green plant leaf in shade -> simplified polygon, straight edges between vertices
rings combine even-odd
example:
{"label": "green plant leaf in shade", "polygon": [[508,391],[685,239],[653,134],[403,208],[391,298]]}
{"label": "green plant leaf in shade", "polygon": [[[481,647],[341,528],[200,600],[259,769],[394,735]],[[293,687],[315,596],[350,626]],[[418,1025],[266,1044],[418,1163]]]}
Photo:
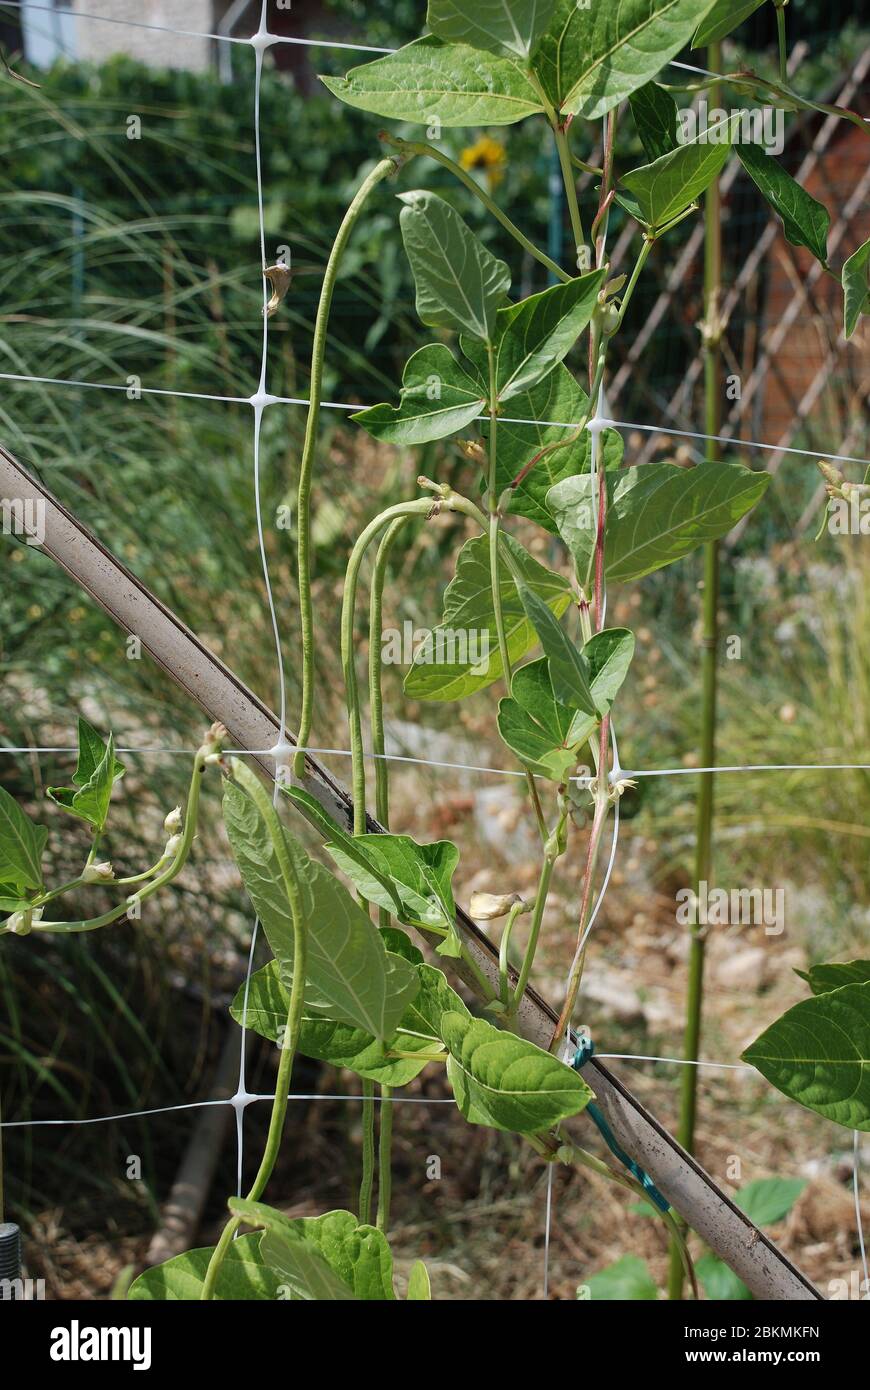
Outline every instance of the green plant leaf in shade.
{"label": "green plant leaf in shade", "polygon": [[759,1070],[773,1086],[798,1103],[848,1128],[870,1132],[870,983],[852,984],[798,1003],[781,1016],[744,1051],[743,1059]]}
{"label": "green plant leaf in shade", "polygon": [[445,44],[432,35],[405,46],[396,52],[352,69],[344,78],[321,77],[328,89],[346,104],[389,118],[426,125],[438,122],[444,127],[511,124],[543,110],[539,94],[517,60],[484,54],[468,45]]}
{"label": "green plant leaf in shade", "polygon": [[786,237],[793,245],[806,247],[823,265],[827,263],[827,241],[830,224],[830,216],[826,208],[814,198],[773,158],[756,144],[737,144],[736,151],[743,165],[767,201],[782,220]]}
{"label": "green plant leaf in shade", "polygon": [[807,1185],[806,1180],[775,1177],[755,1179],[741,1187],[734,1195],[735,1204],[746,1214],[755,1225],[763,1227],[775,1224],[786,1217]]}
{"label": "green plant leaf in shade", "polygon": [[637,1256],[627,1254],[609,1266],[593,1275],[585,1282],[589,1298],[594,1301],[637,1301],[658,1299],[658,1288],[645,1262]]}
{"label": "green plant leaf in shade", "polygon": [[651,79],[687,44],[712,0],[627,0],[578,6],[575,0],[557,0],[556,10],[535,55],[534,66],[551,103],[565,114],[579,114],[591,120],[603,115]]}
{"label": "green plant leaf in shade", "polygon": [[289,787],[287,794],[328,838],[324,847],[366,900],[396,916],[407,925],[451,935],[455,926],[456,910],[451,883],[459,858],[459,850],[449,840],[418,845],[410,836],[381,833],[351,836],[304,790]]}
{"label": "green plant leaf in shade", "polygon": [[418,986],[415,968],[398,956],[389,956],[374,923],[344,887],[323,867],[310,859],[296,838],[283,826],[256,775],[238,760],[232,762],[235,781],[225,780],[223,810],[229,840],[246,889],[262,925],[285,982],[290,985],[293,967],[293,921],[286,884],[292,875],[298,885],[308,935],[306,989],[306,1006],[316,1012],[362,1029],[383,1040],[392,1033]]}
{"label": "green plant leaf in shade", "polygon": [[407,1301],[431,1301],[431,1285],[428,1271],[423,1261],[417,1259],[412,1266],[409,1274],[407,1296]]}
{"label": "green plant leaf in shade", "polygon": [[842,272],[842,281],[844,292],[844,331],[847,339],[853,335],[861,316],[870,314],[870,238],[844,264]]}
{"label": "green plant leaf in shade", "polygon": [[491,340],[495,330],[497,310],[504,300],[510,285],[510,271],[507,265],[493,256],[450,205],[435,194],[421,189],[398,195],[404,205],[400,217],[403,241],[416,284],[416,308],[421,321],[429,326],[452,329],[486,341]]}
{"label": "green plant leaf in shade", "polygon": [[402,1019],[402,1028],[409,1033],[417,1033],[428,1039],[435,1038],[440,1042],[444,1042],[442,1022],[445,1015],[457,1014],[470,1019],[469,1011],[459,995],[452,989],[443,973],[435,967],[425,963],[417,967],[420,985],[418,992]]}
{"label": "green plant leaf in shade", "polygon": [[496,320],[494,347],[496,386],[499,402],[503,403],[533,388],[560,364],[589,322],[597,302],[597,297],[607,272],[601,269],[575,278],[563,284],[555,285],[518,303],[499,310]]}
{"label": "green plant leaf in shade", "polygon": [[[232,1213],[242,1217],[247,1224],[262,1226],[266,1232],[260,1247],[263,1258],[288,1285],[292,1296],[299,1298],[348,1298],[366,1301],[395,1301],[392,1254],[383,1233],[370,1225],[363,1224],[349,1211],[335,1210],[314,1218],[291,1219],[265,1204],[232,1197],[228,1204]],[[314,1262],[325,1264],[332,1277],[340,1282],[346,1293],[335,1287],[332,1293],[313,1292],[310,1275],[313,1268],[319,1281],[325,1282],[322,1270],[316,1269]],[[297,1262],[300,1251],[314,1259]],[[284,1243],[288,1249],[279,1251],[278,1242]]]}
{"label": "green plant leaf in shade", "polygon": [[401,446],[418,445],[446,437],[463,428],[480,415],[486,403],[486,397],[480,385],[467,374],[444,344],[429,344],[413,354],[405,366],[399,407],[379,404],[355,414],[351,418],[362,426],[377,440]]}
{"label": "green plant leaf in shade", "polygon": [[[411,699],[446,701],[458,700],[488,686],[503,675],[492,601],[488,536],[481,535],[466,542],[459,553],[456,572],[444,595],[443,622],[425,638],[404,681],[404,693]],[[568,581],[539,564],[514,538],[501,531],[499,581],[508,650],[512,664],[518,662],[538,641],[520,600],[514,577],[514,573],[547,604],[557,617],[565,612],[573,595]]]}
{"label": "green plant leaf in shade", "polygon": [[546,656],[517,670],[513,676],[510,696],[500,700],[498,712],[499,733],[506,744],[531,771],[560,783],[577,765],[583,743],[595,726],[596,720],[581,712],[571,710],[555,699]]}
{"label": "green plant leaf in shade", "polygon": [[[280,1280],[263,1260],[259,1250],[260,1234],[243,1235],[228,1247],[215,1287],[214,1296],[217,1301],[274,1300],[279,1297]],[[132,1301],[199,1301],[214,1246],[187,1251],[159,1265],[146,1270],[133,1281],[127,1296]]]}
{"label": "green plant leaf in shade", "polygon": [[281,1297],[295,1301],[358,1301],[353,1289],[339,1277],[311,1244],[305,1240],[291,1239],[277,1231],[267,1230],[260,1239],[260,1256],[278,1282]]}
{"label": "green plant leaf in shade", "polygon": [[115,757],[113,735],[105,744],[97,731],[81,716],[78,721],[78,752],[77,767],[72,779],[73,787],[47,787],[47,795],[65,810],[92,825],[99,831],[104,830],[114,782],[124,776],[125,768]]}
{"label": "green plant leaf in shade", "polygon": [[423,953],[413,943],[407,933],[393,926],[379,928],[380,933],[389,952],[401,957],[416,967],[424,961]]}
{"label": "green plant leaf in shade", "polygon": [[[707,541],[723,537],[763,496],[770,482],[769,474],[753,472],[738,464],[705,462],[689,470],[670,463],[655,463],[618,471],[608,478],[606,573],[608,578],[618,583],[638,579],[678,560]],[[550,490],[546,499],[575,563],[580,585],[587,586],[591,575],[595,544],[595,511],[589,479],[581,476],[563,481]]]}
{"label": "green plant leaf in shade", "polygon": [[657,83],[649,82],[631,94],[630,105],[635,124],[648,160],[653,162],[675,149],[679,138],[679,118],[677,105],[672,95]]}
{"label": "green plant leaf in shade", "polygon": [[0,882],[17,892],[27,889],[40,889],[43,883],[41,862],[47,837],[47,830],[31,821],[8,792],[0,785]]}
{"label": "green plant leaf in shade", "polygon": [[580,648],[571,641],[549,607],[533,591],[522,585],[519,589],[520,597],[527,616],[534,627],[547,658],[552,687],[556,699],[571,709],[578,709],[595,718],[597,711],[591,688],[591,673]]}
{"label": "green plant leaf in shade", "polygon": [[679,145],[653,162],[624,174],[622,183],[636,199],[644,222],[653,229],[661,229],[692,205],[719,175],[730,154],[735,125],[733,120],[719,128],[711,127],[708,137]]}
{"label": "green plant leaf in shade", "polygon": [[594,731],[604,714],[608,713],[630,667],[635,645],[634,635],[628,629],[606,629],[593,636],[583,649],[583,656],[589,668],[590,688],[597,712],[594,716],[568,708],[555,697],[547,658],[516,670],[512,681],[511,696],[500,702],[498,714],[499,732],[506,743],[531,770],[560,783],[578,762],[582,747]]}
{"label": "green plant leaf in shade", "polygon": [[796,971],[798,975],[807,981],[814,995],[826,993],[852,983],[870,983],[870,960],[857,959],[850,962],[820,964],[812,966],[808,972]]}
{"label": "green plant leaf in shade", "polygon": [[725,37],[762,5],[766,0],[717,0],[699,24],[692,40],[692,48],[704,47]]}
{"label": "green plant leaf in shade", "polygon": [[498,1029],[481,1019],[472,1019],[462,1014],[446,1013],[440,1019],[444,1040],[449,1052],[448,1075],[459,1109],[469,1122],[523,1134],[541,1131],[582,1110],[592,1098],[592,1092],[576,1071],[528,1041]]}
{"label": "green plant leaf in shade", "polygon": [[555,0],[429,0],[427,22],[433,34],[445,42],[470,45],[475,48],[527,59],[545,30],[552,16]]}
{"label": "green plant leaf in shade", "polygon": [[[507,419],[499,419],[496,473],[496,490],[500,495],[542,449],[569,436],[572,424],[579,424],[588,412],[588,397],[566,366],[560,365],[527,393],[513,399]],[[564,478],[590,471],[590,436],[584,433],[579,440],[540,459],[511,495],[511,513],[529,518],[554,535],[559,534],[556,522],[547,505],[546,498],[549,489]],[[619,468],[623,457],[623,441],[619,431],[608,429],[600,435],[606,469]],[[484,439],[489,437],[489,421],[480,423]]]}
{"label": "green plant leaf in shade", "polygon": [[752,1295],[741,1279],[721,1259],[708,1252],[695,1261],[695,1270],[698,1280],[710,1301],[752,1301]]}
{"label": "green plant leaf in shade", "polygon": [[[405,1086],[425,1068],[426,1060],[389,1056],[390,1051],[417,1052],[430,1056],[435,1049],[431,1039],[417,1036],[418,1028],[408,1031],[397,1030],[382,1043],[369,1033],[308,1011],[304,1014],[297,1046],[300,1053],[340,1068],[344,1067],[363,1077],[391,1087]],[[240,987],[230,1007],[231,1016],[239,1023],[275,1043],[284,1038],[289,1005],[289,992],[281,979],[278,964],[273,960],[252,975],[248,984]]]}

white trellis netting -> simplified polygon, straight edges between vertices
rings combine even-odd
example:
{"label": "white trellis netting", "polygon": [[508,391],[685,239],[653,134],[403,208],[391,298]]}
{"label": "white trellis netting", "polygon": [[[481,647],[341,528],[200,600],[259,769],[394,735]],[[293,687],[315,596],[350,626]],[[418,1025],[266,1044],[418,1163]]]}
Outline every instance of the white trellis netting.
{"label": "white trellis netting", "polygon": [[[270,395],[266,389],[269,346],[268,281],[263,277],[263,322],[259,377],[251,396],[231,396],[143,387],[140,394],[250,406],[253,414],[253,487],[259,554],[275,651],[279,730],[276,746],[258,751],[275,757],[279,773],[291,750],[287,737],[287,708],[283,650],[266,549],[261,500],[260,449],[263,416],[272,405],[304,407],[310,403],[302,397]],[[258,31],[248,39],[123,19],[76,10],[78,19],[250,47],[255,53],[254,128],[259,235],[262,266],[267,265],[260,118],[260,99],[264,55],[273,45],[292,44],[373,54],[393,51],[370,45],[304,39],[273,34],[268,29],[268,0],[262,0]],[[68,1125],[85,1126],[217,1106],[232,1106],[236,1120],[237,1184],[241,1196],[244,1149],[244,1114],[249,1105],[273,1100],[273,1095],[249,1093],[246,1078],[247,1030],[243,1023],[240,1044],[238,1082],[234,1096],[88,1118],[3,1121],[3,1129]],[[612,419],[601,413],[603,396],[596,419],[589,423],[592,436],[591,467],[595,470],[598,435],[604,427],[649,434],[674,436],[702,443],[714,440],[742,450],[815,459],[870,467],[870,460],[847,453],[823,453],[762,441],[734,439],[731,433],[714,436],[668,426]],[[612,730],[613,778],[650,778],[708,774],[804,771],[870,771],[869,763],[775,764],[732,765],[706,768],[680,767],[625,770],[620,764],[615,735]],[[637,1063],[665,1063],[758,1074],[747,1064],[722,1061],[687,1062],[680,1058],[601,1052],[598,1057]],[[387,754],[387,761],[503,777],[523,777],[522,771]],[[0,380],[108,391],[127,391],[124,385],[0,372]],[[606,893],[617,854],[619,831],[619,805],[616,801],[610,854],[583,942],[591,933]],[[853,1132],[853,1185],[857,1230],[864,1278],[869,1277],[859,1195],[860,1135]],[[547,1176],[543,1288],[547,1295],[552,1201],[552,1165]],[[118,751],[142,755],[193,756],[192,748],[119,748]],[[6,748],[0,751],[9,754],[72,754],[76,749],[60,747]],[[390,1104],[453,1105],[453,1100],[393,1095]],[[258,927],[255,922],[248,954],[245,1001],[252,973]],[[342,412],[359,411],[359,404],[325,400],[320,408]],[[504,416],[506,423],[528,423],[574,429],[574,424],[562,421],[525,421]],[[305,752],[350,758],[348,749],[310,747]],[[717,76],[706,69],[674,62],[671,66],[699,75]],[[290,1100],[317,1101],[325,1097],[293,1093]],[[54,14],[52,7],[28,4],[29,11]],[[360,1101],[359,1095],[329,1096],[329,1100]],[[5,6],[22,8],[15,0],[2,0]],[[251,749],[226,750],[249,757]]]}

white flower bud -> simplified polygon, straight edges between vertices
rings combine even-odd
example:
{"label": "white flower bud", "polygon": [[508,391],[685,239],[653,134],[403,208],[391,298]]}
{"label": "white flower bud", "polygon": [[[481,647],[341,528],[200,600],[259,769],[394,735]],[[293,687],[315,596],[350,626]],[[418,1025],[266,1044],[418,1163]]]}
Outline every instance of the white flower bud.
{"label": "white flower bud", "polygon": [[182,831],[183,824],[182,809],[178,806],[167,814],[164,821],[164,828],[169,835],[175,835]]}
{"label": "white flower bud", "polygon": [[86,865],[82,873],[82,880],[87,883],[106,883],[114,880],[114,872],[112,864],[107,860]]}
{"label": "white flower bud", "polygon": [[182,844],[182,837],[179,833],[171,836],[166,845],[164,854],[164,858],[173,857],[176,855]]}
{"label": "white flower bud", "polygon": [[507,915],[511,908],[515,905],[522,902],[521,896],[515,893],[503,894],[494,894],[483,892],[476,892],[471,895],[469,906],[469,915],[476,920],[493,920]]}

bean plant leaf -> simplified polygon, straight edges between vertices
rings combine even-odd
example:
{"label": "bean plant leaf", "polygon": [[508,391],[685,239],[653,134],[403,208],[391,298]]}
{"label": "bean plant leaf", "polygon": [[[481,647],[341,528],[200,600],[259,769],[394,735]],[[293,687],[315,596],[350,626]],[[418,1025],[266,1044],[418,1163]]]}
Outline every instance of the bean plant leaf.
{"label": "bean plant leaf", "polygon": [[363,1029],[381,1040],[392,1033],[418,986],[414,968],[399,956],[389,956],[382,939],[370,918],[332,874],[309,858],[296,838],[284,828],[254,772],[234,759],[234,781],[224,781],[224,819],[236,863],[287,986],[292,980],[294,948],[293,920],[288,882],[295,879],[307,932],[306,1004],[320,1014]]}
{"label": "bean plant leaf", "polygon": [[498,312],[495,335],[495,375],[498,400],[501,404],[532,388],[561,363],[589,322],[596,306],[598,293],[606,276],[606,269],[591,272],[545,290]]}
{"label": "bean plant leaf", "polygon": [[[588,396],[565,366],[560,365],[527,393],[513,398],[508,419],[499,419],[497,437],[496,490],[500,495],[541,450],[570,437],[572,424],[579,424],[588,412]],[[589,472],[591,440],[585,432],[578,440],[541,458],[511,495],[511,512],[528,518],[554,535],[559,534],[556,522],[545,501],[549,489],[564,478]],[[608,429],[600,436],[606,469],[619,468],[623,456],[623,441],[619,431]],[[481,428],[485,439],[489,434],[489,422],[482,422]]]}
{"label": "bean plant leaf", "polygon": [[13,895],[25,889],[40,889],[44,883],[41,863],[47,837],[47,830],[31,821],[11,795],[0,785],[0,882],[13,891]]}
{"label": "bean plant leaf", "polygon": [[498,727],[503,740],[532,771],[559,782],[577,765],[582,747],[610,708],[625,678],[634,653],[635,639],[628,629],[606,629],[592,637],[583,648],[583,656],[589,668],[590,688],[597,713],[593,715],[568,708],[555,697],[547,658],[520,668],[513,676],[510,697],[499,702]]}
{"label": "bean plant leaf", "polygon": [[712,0],[624,0],[580,6],[573,0],[557,0],[554,15],[541,41],[533,64],[551,103],[565,114],[581,115],[591,120],[603,115],[648,81],[688,43]]}
{"label": "bean plant leaf", "polygon": [[407,1301],[431,1301],[431,1286],[429,1274],[425,1264],[420,1260],[416,1260],[412,1266],[409,1274],[407,1296]]}
{"label": "bean plant leaf", "polygon": [[441,841],[420,845],[409,836],[381,833],[350,836],[304,789],[288,788],[286,793],[328,837],[324,847],[366,900],[394,915],[407,925],[454,937],[456,911],[451,882],[459,860],[459,851],[450,841]]}
{"label": "bean plant leaf", "polygon": [[493,256],[448,203],[433,193],[416,190],[399,195],[404,205],[400,217],[402,236],[416,284],[416,308],[421,321],[429,326],[468,332],[474,337],[487,341],[491,340],[495,330],[497,310],[504,300],[510,285],[510,271],[506,263]]}
{"label": "bean plant leaf", "polygon": [[649,82],[632,93],[629,100],[633,118],[648,159],[651,163],[675,149],[678,145],[680,124],[677,104],[671,94],[657,83]]}
{"label": "bean plant leaf", "polygon": [[469,1011],[456,991],[451,987],[443,973],[435,967],[424,963],[418,967],[420,989],[402,1019],[402,1027],[410,1033],[420,1033],[426,1038],[434,1038],[443,1043],[443,1020],[446,1015],[457,1015],[470,1018]]}
{"label": "bean plant leaf", "polygon": [[793,245],[806,247],[823,265],[827,263],[827,241],[830,224],[830,216],[826,208],[814,198],[773,158],[756,144],[739,144],[736,149],[741,162],[768,202],[782,220],[786,237]]}
{"label": "bean plant leaf", "polygon": [[[427,1060],[389,1056],[390,1051],[419,1052],[429,1057],[438,1047],[431,1039],[417,1036],[419,1029],[404,1032],[397,1030],[382,1043],[363,1030],[344,1024],[305,1010],[296,1047],[301,1054],[340,1068],[346,1068],[363,1077],[391,1087],[405,1086],[424,1069]],[[281,979],[278,963],[274,960],[251,975],[250,981],[241,985],[230,1007],[231,1016],[240,1024],[273,1042],[284,1042],[289,1006],[289,991]]]}
{"label": "bean plant leaf", "polygon": [[844,331],[847,339],[853,335],[861,316],[870,314],[870,238],[844,264],[842,272],[842,281],[844,292]]}
{"label": "bean plant leaf", "polygon": [[413,354],[405,366],[399,407],[379,404],[351,416],[377,440],[401,446],[417,445],[444,438],[462,429],[480,415],[487,401],[479,383],[467,374],[444,344],[429,344]]}
{"label": "bean plant leaf", "polygon": [[[349,1211],[335,1210],[314,1218],[291,1219],[267,1205],[240,1198],[231,1198],[228,1204],[232,1213],[242,1217],[247,1224],[262,1226],[265,1232],[260,1248],[264,1259],[287,1284],[292,1297],[306,1299],[355,1299],[367,1301],[395,1301],[392,1255],[384,1234],[371,1225],[363,1224]],[[315,1291],[312,1274],[323,1291]],[[322,1266],[329,1272],[328,1280]]]}
{"label": "bean plant leaf", "polygon": [[530,770],[558,783],[562,781],[577,764],[581,747],[596,725],[595,719],[581,712],[570,710],[555,698],[546,657],[517,669],[512,679],[510,696],[500,701],[498,712],[498,728],[502,739]]}
{"label": "bean plant leaf", "polygon": [[[458,700],[486,687],[501,677],[502,669],[492,602],[488,536],[482,535],[466,542],[459,553],[456,572],[444,595],[443,622],[426,637],[405,680],[404,689],[408,698],[438,701]],[[571,603],[571,589],[566,580],[538,563],[513,537],[501,532],[499,580],[507,644],[511,662],[516,664],[538,641],[519,598],[514,573],[544,601],[558,618]]]}
{"label": "bean plant leaf", "polygon": [[643,221],[653,229],[661,229],[691,206],[719,175],[729,156],[735,128],[734,119],[717,127],[711,126],[702,139],[682,144],[649,164],[624,174],[622,182],[637,201]]}
{"label": "bean plant leaf", "polygon": [[529,620],[533,625],[547,658],[552,686],[556,699],[571,709],[578,709],[595,718],[597,711],[591,688],[591,673],[580,648],[570,640],[547,604],[533,591],[522,584],[519,589],[521,601]]}
{"label": "bean plant leaf", "polygon": [[473,1019],[459,1014],[445,1013],[441,1021],[445,1044],[449,1050],[448,1075],[459,1109],[469,1122],[523,1134],[541,1131],[582,1110],[592,1098],[592,1092],[576,1071],[528,1041],[498,1029],[481,1019]]}
{"label": "bean plant leaf", "polygon": [[113,735],[106,743],[89,723],[80,717],[78,721],[78,752],[77,767],[72,779],[74,787],[50,787],[46,789],[48,796],[65,810],[90,824],[99,832],[105,828],[114,782],[123,777],[126,768],[115,757]]}
{"label": "bean plant leaf", "polygon": [[[260,1253],[260,1234],[243,1235],[229,1245],[215,1285],[214,1298],[219,1301],[274,1300],[279,1297],[280,1280],[264,1261]],[[214,1246],[187,1251],[161,1264],[146,1270],[134,1280],[128,1292],[127,1298],[134,1301],[199,1301],[209,1263],[214,1252]]]}
{"label": "bean plant leaf", "polygon": [[592,1301],[650,1301],[658,1299],[658,1287],[645,1262],[638,1256],[626,1255],[584,1281]]}
{"label": "bean plant leaf", "polygon": [[755,1225],[763,1227],[775,1224],[786,1217],[807,1185],[806,1180],[770,1177],[757,1179],[742,1186],[734,1195],[735,1204],[744,1212]]}
{"label": "bean plant leaf", "polygon": [[429,0],[427,22],[432,32],[441,40],[526,59],[534,49],[552,17],[555,0]]}
{"label": "bean plant leaf", "polygon": [[[703,543],[723,537],[763,496],[770,482],[769,474],[753,472],[738,464],[707,462],[689,470],[666,462],[629,468],[608,476],[608,508],[606,526],[606,574],[612,581],[625,582],[643,577],[684,557]],[[588,476],[565,479],[548,492],[547,500],[574,561],[581,586],[589,583],[595,547],[595,509]]]}
{"label": "bean plant leaf", "polygon": [[446,127],[509,125],[543,110],[541,97],[517,60],[486,54],[465,44],[444,44],[434,36],[427,36],[403,47],[396,52],[354,68],[343,78],[321,77],[328,89],[348,105],[389,118],[431,126],[434,122]]}
{"label": "bean plant leaf", "polygon": [[698,48],[716,42],[730,34],[741,23],[765,3],[765,0],[715,0],[714,4],[699,25],[692,40],[692,48]]}
{"label": "bean plant leaf", "polygon": [[781,1016],[746,1049],[742,1058],[760,1071],[771,1084],[793,1100],[835,1122],[855,1130],[870,1131],[870,983],[850,984],[798,1003]]}
{"label": "bean plant leaf", "polygon": [[823,994],[851,983],[870,983],[870,960],[857,959],[849,962],[817,964],[811,967],[809,972],[797,972],[809,985],[814,995]]}

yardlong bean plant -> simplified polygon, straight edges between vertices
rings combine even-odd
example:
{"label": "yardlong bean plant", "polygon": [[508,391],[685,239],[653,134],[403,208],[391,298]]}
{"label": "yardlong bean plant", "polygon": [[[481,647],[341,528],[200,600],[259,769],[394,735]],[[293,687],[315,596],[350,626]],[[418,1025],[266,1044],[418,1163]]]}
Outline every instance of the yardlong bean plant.
{"label": "yardlong bean plant", "polygon": [[[395,1299],[389,1242],[391,1096],[429,1067],[442,1067],[464,1120],[523,1136],[544,1162],[585,1166],[645,1197],[637,1173],[604,1164],[562,1128],[593,1099],[566,1041],[577,1007],[608,826],[626,786],[611,733],[620,689],[633,670],[634,636],[606,623],[606,585],[636,582],[726,534],[763,496],[770,478],[736,461],[629,464],[620,434],[600,413],[611,341],[626,329],[634,293],[651,255],[667,256],[671,230],[699,212],[699,200],[735,153],[796,244],[815,254],[828,274],[826,211],[760,146],[742,143],[739,114],[717,112],[708,129],[688,139],[674,94],[711,85],[787,111],[812,106],[778,77],[698,73],[667,84],[668,65],[685,47],[714,45],[758,5],[705,0],[429,0],[427,36],[326,84],[344,104],[401,123],[349,206],[326,267],[314,339],[310,402],[298,492],[298,581],[302,637],[303,703],[293,768],[274,796],[241,760],[224,761],[214,730],[196,758],[188,812],[172,821],[170,845],[135,893],[139,899],[168,883],[187,858],[195,826],[199,780],[208,763],[222,763],[225,821],[235,860],[274,957],[239,988],[231,1013],[281,1049],[271,1126],[259,1171],[246,1199],[230,1198],[227,1223],[216,1247],[189,1252],[141,1275],[130,1291],[135,1298]],[[467,460],[464,490],[421,476],[420,494],[373,516],[353,546],[344,585],[341,636],[353,778],[353,834],[333,821],[303,785],[318,690],[309,511],[332,296],[343,253],[372,192],[387,180],[397,182],[398,224],[415,282],[417,312],[431,338],[407,362],[396,404],[379,404],[353,417],[375,440],[407,449],[456,436]],[[458,932],[452,882],[460,850],[447,840],[423,845],[391,831],[380,661],[384,590],[396,536],[452,512],[471,529],[444,597],[443,621],[419,648],[404,685],[412,699],[451,703],[490,688],[497,731],[522,773],[540,844],[540,880],[531,902],[512,892],[476,896],[471,913],[501,935],[497,985],[484,977]],[[870,1086],[852,1039],[870,1034],[870,966],[865,962],[814,971],[813,993],[745,1054],[781,1090],[842,1124],[870,1129]],[[364,1088],[363,1168],[357,1208],[294,1221],[261,1201],[279,1150],[296,1053],[357,1072]],[[557,151],[571,227],[571,257],[559,265],[438,144],[444,127],[499,127],[532,119]],[[564,1001],[548,1052],[519,1036],[518,1009],[533,974],[549,890],[564,855],[580,857],[584,867],[574,958],[567,961]],[[128,904],[86,923],[49,922],[40,862],[44,835],[0,792],[6,931],[87,930],[119,919]],[[514,301],[509,268],[473,233],[451,202],[424,187],[432,162],[447,170],[548,273],[550,287]],[[55,792],[55,800],[102,831],[116,769],[112,747],[85,727],[75,789]],[[868,309],[868,244],[842,268],[847,333]],[[571,573],[541,565],[511,530],[515,517],[535,525],[566,549]],[[617,205],[637,224],[636,252],[628,275],[612,271],[607,228]],[[633,122],[648,161],[629,171],[615,165],[615,131],[620,120]],[[367,709],[357,659],[359,579],[369,559]],[[298,812],[316,826],[341,878],[308,856],[290,826]],[[473,1013],[441,970],[453,961],[477,984]],[[657,1206],[697,1292],[685,1239],[666,1202]],[[415,1263],[406,1297],[431,1298],[428,1271]],[[521,965],[511,966],[511,937],[520,918],[528,919]],[[78,883],[112,877],[91,853]],[[375,764],[371,798],[364,757],[366,721]],[[432,949],[428,960],[403,929],[412,927]],[[388,833],[367,833],[367,812],[374,812]],[[578,196],[579,171],[591,176],[592,195]],[[472,634],[464,653],[442,639]],[[714,302],[703,332],[719,332]],[[426,139],[406,138],[409,124],[425,127]],[[784,43],[786,4],[776,0]]]}

